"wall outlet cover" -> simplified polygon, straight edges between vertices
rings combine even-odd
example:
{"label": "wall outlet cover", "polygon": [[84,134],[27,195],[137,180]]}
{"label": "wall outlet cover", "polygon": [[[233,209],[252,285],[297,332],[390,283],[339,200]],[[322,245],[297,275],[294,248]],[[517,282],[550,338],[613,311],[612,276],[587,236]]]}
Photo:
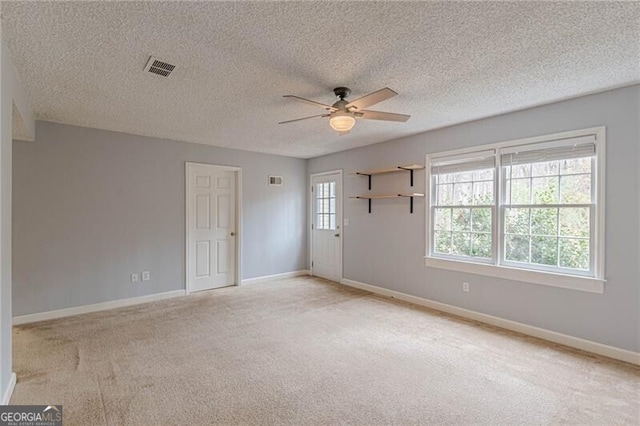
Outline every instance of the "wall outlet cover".
{"label": "wall outlet cover", "polygon": [[132,273],[131,276],[131,282],[138,282],[140,279],[140,277],[138,273]]}
{"label": "wall outlet cover", "polygon": [[142,275],[142,281],[149,281],[150,279],[150,271],[143,271],[141,275]]}

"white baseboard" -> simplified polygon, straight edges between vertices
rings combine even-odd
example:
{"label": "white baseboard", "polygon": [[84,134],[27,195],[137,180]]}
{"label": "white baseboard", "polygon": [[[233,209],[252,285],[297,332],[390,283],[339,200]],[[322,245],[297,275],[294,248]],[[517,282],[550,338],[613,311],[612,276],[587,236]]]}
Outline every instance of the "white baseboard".
{"label": "white baseboard", "polygon": [[0,405],[9,405],[10,401],[16,382],[16,374],[12,372],[11,375],[9,383],[1,402],[0,401]]}
{"label": "white baseboard", "polygon": [[266,282],[274,280],[301,276],[310,275],[310,270],[299,270],[295,271],[270,275],[253,278],[248,279],[244,279],[241,281],[241,285],[246,285],[257,284]]}
{"label": "white baseboard", "polygon": [[94,312],[111,309],[146,303],[185,295],[185,290],[177,290],[143,296],[128,298],[93,304],[74,307],[44,312],[13,317],[13,325],[18,325],[47,320]]}
{"label": "white baseboard", "polygon": [[343,278],[342,284],[364,290],[384,296],[401,300],[458,316],[470,319],[545,340],[600,355],[634,364],[640,365],[640,353],[610,346],[552,331],[497,317],[438,302],[392,290]]}

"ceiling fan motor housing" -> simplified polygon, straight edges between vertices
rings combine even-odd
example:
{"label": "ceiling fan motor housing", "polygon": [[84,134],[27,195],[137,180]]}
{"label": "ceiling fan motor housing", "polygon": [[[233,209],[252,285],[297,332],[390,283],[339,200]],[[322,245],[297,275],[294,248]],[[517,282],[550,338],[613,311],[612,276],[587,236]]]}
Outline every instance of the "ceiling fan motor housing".
{"label": "ceiling fan motor housing", "polygon": [[351,90],[349,88],[345,87],[336,87],[335,89],[334,87],[334,92],[337,97],[341,99],[339,100],[344,100],[344,98],[348,97],[351,92]]}
{"label": "ceiling fan motor housing", "polygon": [[347,100],[341,99],[333,104],[332,107],[339,111],[347,111],[346,105],[347,106],[349,102]]}

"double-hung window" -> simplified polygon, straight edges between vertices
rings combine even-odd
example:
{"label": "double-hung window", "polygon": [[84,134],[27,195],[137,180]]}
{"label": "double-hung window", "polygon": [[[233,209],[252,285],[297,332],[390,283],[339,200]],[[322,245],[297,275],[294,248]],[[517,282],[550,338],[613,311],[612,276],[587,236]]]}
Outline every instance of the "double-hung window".
{"label": "double-hung window", "polygon": [[479,262],[493,262],[493,231],[495,212],[495,151],[473,153],[469,155],[441,157],[432,163],[431,168],[433,195],[432,201],[433,221],[433,237],[432,254],[461,259],[469,258]]}
{"label": "double-hung window", "polygon": [[602,200],[604,152],[604,128],[596,128],[482,147],[478,149],[436,154],[427,157],[429,202],[430,206],[427,216],[427,265],[529,282],[596,292],[603,292],[603,224],[604,206]]}

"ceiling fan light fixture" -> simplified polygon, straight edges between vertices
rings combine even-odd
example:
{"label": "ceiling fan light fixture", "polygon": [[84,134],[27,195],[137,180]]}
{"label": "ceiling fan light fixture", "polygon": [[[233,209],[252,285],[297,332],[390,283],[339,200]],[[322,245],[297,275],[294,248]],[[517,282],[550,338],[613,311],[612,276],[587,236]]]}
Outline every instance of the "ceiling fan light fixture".
{"label": "ceiling fan light fixture", "polygon": [[350,90],[345,87],[338,87],[333,90],[339,100],[332,105],[325,104],[293,95],[284,95],[284,97],[315,106],[323,108],[326,113],[317,115],[290,120],[279,122],[279,124],[286,124],[314,118],[329,118],[329,123],[332,129],[341,135],[348,134],[355,124],[357,119],[390,121],[401,122],[405,122],[411,117],[408,115],[377,111],[367,110],[368,107],[381,102],[397,95],[396,91],[386,88],[371,93],[353,101],[349,101],[344,98],[350,94]]}
{"label": "ceiling fan light fixture", "polygon": [[329,122],[330,126],[336,131],[342,133],[348,132],[352,129],[355,124],[355,119],[352,113],[344,111],[339,111],[332,113]]}

